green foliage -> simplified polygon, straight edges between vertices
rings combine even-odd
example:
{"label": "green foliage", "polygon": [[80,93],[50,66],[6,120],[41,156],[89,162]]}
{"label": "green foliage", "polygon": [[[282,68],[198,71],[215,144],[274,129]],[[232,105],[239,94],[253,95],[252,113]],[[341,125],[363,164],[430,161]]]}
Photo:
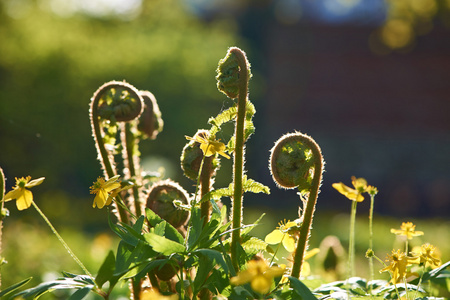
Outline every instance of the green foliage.
{"label": "green foliage", "polygon": [[[112,18],[98,19],[79,13],[69,17],[60,16],[51,11],[50,7],[38,5],[36,1],[26,1],[27,7],[22,18],[16,19],[6,14],[6,7],[1,15],[0,46],[0,92],[2,100],[0,104],[0,143],[3,147],[0,162],[5,169],[33,175],[38,173],[48,178],[47,189],[74,190],[79,197],[86,197],[81,190],[99,174],[92,146],[81,147],[91,134],[86,118],[88,108],[85,101],[100,84],[110,79],[122,80],[127,79],[141,89],[151,89],[158,99],[165,99],[159,103],[167,125],[157,147],[151,143],[145,143],[143,152],[175,161],[183,144],[183,136],[201,126],[209,115],[209,109],[216,107],[210,100],[220,98],[210,78],[219,57],[227,46],[237,42],[232,20],[211,21],[206,25],[186,12],[180,0],[159,1],[143,1],[140,15],[129,21]],[[71,178],[70,182],[57,182],[56,178]],[[0,7],[6,6],[5,1],[0,1]],[[202,50],[206,44],[208,51]]]}
{"label": "green foliage", "polygon": [[[120,105],[119,113],[127,113],[129,101],[142,106],[143,100],[138,89],[123,83],[128,88],[118,93],[95,93],[91,103],[91,122],[98,154],[105,173],[91,188],[95,201],[103,201],[107,207],[108,225],[119,241],[115,251],[108,249],[98,267],[95,277],[80,263],[85,274],[62,272],[62,276],[19,292],[31,279],[24,280],[3,290],[0,295],[35,299],[57,290],[70,290],[70,294],[66,294],[66,299],[81,300],[93,295],[108,300],[120,286],[130,286],[129,295],[134,299],[144,298],[146,293],[156,293],[156,297],[165,296],[183,299],[212,299],[216,297],[231,299],[344,299],[351,297],[357,299],[379,298],[394,299],[401,296],[430,297],[434,292],[425,286],[442,287],[450,279],[449,261],[432,270],[422,263],[420,279],[391,285],[385,280],[368,280],[358,277],[314,285],[299,274],[306,265],[308,240],[323,169],[323,162],[320,149],[310,137],[300,134],[286,135],[294,138],[292,143],[283,145],[283,151],[296,157],[295,168],[300,170],[302,179],[308,180],[308,185],[298,185],[303,206],[303,214],[299,216],[302,220],[287,228],[278,227],[279,244],[287,236],[297,242],[293,255],[294,266],[288,268],[277,263],[276,253],[261,238],[254,236],[254,229],[261,223],[264,213],[252,224],[244,225],[242,219],[242,195],[246,192],[270,194],[270,188],[245,176],[243,168],[243,152],[244,144],[255,130],[252,119],[256,109],[243,91],[238,88],[239,102],[208,121],[212,126],[208,138],[215,139],[225,123],[235,123],[236,132],[228,142],[227,151],[234,156],[235,166],[241,163],[240,174],[234,170],[231,184],[224,188],[213,188],[212,178],[202,178],[201,165],[199,169],[196,190],[192,197],[183,190],[175,196],[169,195],[171,191],[162,190],[161,195],[173,215],[179,210],[187,215],[186,220],[176,225],[169,221],[170,216],[151,206],[150,197],[153,189],[170,180],[162,180],[162,176],[141,176],[140,155],[139,145],[143,136],[135,133],[139,113],[134,112],[132,120],[119,117],[109,105],[117,101]],[[219,88],[232,98],[236,93],[234,80],[240,81],[243,72],[249,71],[234,63],[233,55],[226,56],[219,68]],[[219,159],[219,152],[201,148],[204,160],[206,156]],[[75,260],[75,256],[39,209],[35,206]],[[226,197],[231,198],[233,213],[228,217],[228,208],[220,202]],[[136,97],[128,97],[130,89]],[[124,177],[122,183],[115,181],[120,177]],[[172,187],[182,188],[173,182]],[[111,92],[120,91],[116,87]]]}

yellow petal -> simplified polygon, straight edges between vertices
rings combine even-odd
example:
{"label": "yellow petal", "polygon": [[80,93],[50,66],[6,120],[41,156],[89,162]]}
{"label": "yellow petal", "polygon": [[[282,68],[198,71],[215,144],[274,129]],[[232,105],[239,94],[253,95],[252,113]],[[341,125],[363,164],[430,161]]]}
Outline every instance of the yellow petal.
{"label": "yellow petal", "polygon": [[102,189],[100,189],[96,195],[95,199],[94,200],[93,207],[97,206],[99,209],[103,208],[106,203],[108,195],[108,193]]}
{"label": "yellow petal", "polygon": [[120,187],[121,186],[120,183],[116,182],[112,182],[108,183],[108,181],[104,186],[103,190],[104,189],[107,192],[109,192]]}
{"label": "yellow petal", "polygon": [[26,189],[22,188],[17,188],[7,193],[4,198],[3,201],[8,201],[20,198],[22,196],[23,192]]}
{"label": "yellow petal", "polygon": [[41,178],[36,179],[29,182],[24,186],[28,188],[29,188],[39,185],[44,181],[45,177],[41,177]]}
{"label": "yellow petal", "polygon": [[399,230],[397,229],[391,228],[390,232],[398,235],[405,233],[404,232],[403,230]]}
{"label": "yellow petal", "polygon": [[239,273],[237,276],[233,277],[230,279],[230,283],[233,285],[241,285],[250,282],[254,276],[251,271],[245,270],[240,272]]}
{"label": "yellow petal", "polygon": [[274,278],[275,277],[279,277],[283,275],[285,271],[285,267],[282,268],[277,266],[273,266],[268,269],[268,270],[264,272],[264,275]]}
{"label": "yellow petal", "polygon": [[223,151],[218,151],[217,153],[228,159],[230,159],[230,156],[228,155]]}
{"label": "yellow petal", "polygon": [[311,272],[311,268],[309,263],[306,261],[304,261],[301,267],[301,274],[304,278],[305,277],[309,276]]}
{"label": "yellow petal", "polygon": [[340,183],[336,183],[332,184],[332,187],[336,189],[337,191],[345,196],[349,199],[354,201],[361,202],[364,200],[364,197],[360,194],[354,189],[350,188],[341,182]]}
{"label": "yellow petal", "polygon": [[18,209],[18,210],[22,210],[26,209],[30,207],[33,200],[33,196],[31,191],[24,189],[23,193],[22,193],[21,197],[17,198],[16,205]]}
{"label": "yellow petal", "polygon": [[113,197],[110,195],[108,195],[107,200],[105,204],[107,206],[111,204],[112,202]]}
{"label": "yellow petal", "polygon": [[367,188],[367,181],[363,178],[357,178],[353,176],[352,177],[352,184],[355,188],[356,189],[360,191],[360,192],[364,192]]}
{"label": "yellow petal", "polygon": [[215,154],[216,153],[213,146],[210,144],[201,144],[200,147],[206,157],[209,157]]}
{"label": "yellow petal", "polygon": [[269,292],[272,282],[273,281],[263,275],[258,275],[254,277],[251,282],[251,287],[254,291],[259,293],[261,294],[265,294]]}
{"label": "yellow petal", "polygon": [[283,239],[284,233],[277,229],[275,229],[275,230],[268,234],[265,238],[265,242],[269,244],[276,244],[280,243]]}
{"label": "yellow petal", "polygon": [[289,235],[287,234],[286,233],[282,243],[285,249],[289,252],[294,252],[296,247],[295,243],[295,239]]}
{"label": "yellow petal", "polygon": [[319,248],[315,248],[311,250],[306,252],[306,254],[304,256],[304,260],[306,260],[312,257],[320,252],[320,249]]}

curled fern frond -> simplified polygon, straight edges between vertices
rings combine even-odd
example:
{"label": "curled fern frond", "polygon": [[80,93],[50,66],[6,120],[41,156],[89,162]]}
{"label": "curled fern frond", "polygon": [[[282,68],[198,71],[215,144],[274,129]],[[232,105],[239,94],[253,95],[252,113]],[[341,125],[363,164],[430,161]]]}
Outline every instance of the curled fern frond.
{"label": "curled fern frond", "polygon": [[189,215],[188,211],[181,209],[174,205],[174,200],[179,200],[183,204],[188,204],[190,199],[187,192],[177,183],[169,179],[167,179],[153,185],[148,195],[146,208],[149,208],[166,221],[176,228],[183,226],[188,221]]}
{"label": "curled fern frond", "polygon": [[310,191],[312,181],[314,173],[314,160],[319,158],[314,157],[311,148],[305,142],[306,135],[297,132],[284,135],[277,141],[271,150],[270,163],[270,170],[273,178],[279,187],[290,189],[298,187],[300,191]]}
{"label": "curled fern frond", "polygon": [[96,103],[98,116],[102,119],[108,120],[112,122],[116,121],[121,122],[130,121],[137,118],[142,113],[143,107],[143,100],[138,90],[133,86],[125,82],[111,81],[102,85],[94,94],[93,99]]}
{"label": "curled fern frond", "polygon": [[140,94],[144,102],[144,107],[143,111],[140,116],[137,127],[139,131],[143,134],[143,136],[153,140],[162,131],[164,123],[161,116],[161,112],[155,97],[151,92],[147,91],[139,91]]}

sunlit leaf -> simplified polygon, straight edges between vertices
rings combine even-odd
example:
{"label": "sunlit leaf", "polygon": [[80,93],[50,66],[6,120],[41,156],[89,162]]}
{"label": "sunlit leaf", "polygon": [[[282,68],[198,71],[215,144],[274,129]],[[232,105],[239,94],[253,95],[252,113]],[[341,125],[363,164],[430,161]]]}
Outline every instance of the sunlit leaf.
{"label": "sunlit leaf", "polygon": [[154,233],[149,232],[149,233],[144,234],[144,238],[153,249],[155,251],[160,253],[164,255],[170,255],[174,253],[182,253],[186,250],[185,249],[184,245],[168,239],[162,236],[160,236]]}
{"label": "sunlit leaf", "polygon": [[33,277],[30,277],[28,278],[10,286],[6,288],[0,292],[0,297],[6,296],[7,295],[20,288],[28,283],[32,278]]}
{"label": "sunlit leaf", "polygon": [[115,268],[115,259],[114,252],[110,251],[101,266],[95,279],[95,281],[99,287],[102,287],[104,283],[108,281],[113,277]]}

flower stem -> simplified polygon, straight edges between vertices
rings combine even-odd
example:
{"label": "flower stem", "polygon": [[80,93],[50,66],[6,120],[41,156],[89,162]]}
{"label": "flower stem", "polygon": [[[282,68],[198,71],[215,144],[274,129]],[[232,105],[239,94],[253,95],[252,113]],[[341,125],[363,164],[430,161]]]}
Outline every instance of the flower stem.
{"label": "flower stem", "polygon": [[[2,201],[4,197],[5,193],[5,179],[3,171],[3,170],[0,166],[0,202],[1,200],[0,207],[0,270],[1,270],[1,266],[3,262],[3,259],[1,255],[2,245],[2,235],[3,223],[3,219],[5,216],[3,211],[4,207],[4,202]],[[0,273],[0,291],[1,289],[1,272]]]}
{"label": "flower stem", "polygon": [[[132,178],[136,178],[137,173],[135,161],[139,159],[134,154],[134,149],[136,145],[136,139],[131,129],[131,124],[127,122],[124,124],[123,128],[124,142],[123,140],[124,150],[124,157],[126,160],[126,167],[128,168],[129,176]],[[135,215],[139,217],[142,213],[139,189],[136,184],[132,187],[134,201],[135,211]]]}
{"label": "flower stem", "polygon": [[425,270],[426,264],[424,264],[422,268],[422,274],[420,276],[419,283],[418,283],[416,291],[414,295],[413,299],[416,299],[417,298],[417,294],[419,289],[422,282],[423,276],[425,272]]}
{"label": "flower stem", "polygon": [[297,245],[294,256],[294,261],[292,269],[291,276],[298,278],[300,277],[301,270],[309,236],[318,195],[322,179],[323,167],[324,167],[323,158],[320,148],[316,142],[310,137],[306,135],[300,135],[304,144],[311,149],[314,160],[314,176],[311,183],[311,188],[303,215],[303,221],[301,225]]}
{"label": "flower stem", "polygon": [[244,126],[246,111],[246,107],[248,92],[249,73],[247,60],[245,54],[239,48],[234,48],[230,50],[236,57],[240,69],[239,78],[239,91],[237,105],[237,114],[235,126],[235,142],[233,174],[234,188],[232,216],[232,223],[231,252],[231,257],[233,265],[237,272],[239,268],[237,253],[237,247],[240,241],[240,229],[242,221],[242,204],[243,188],[244,152]]}
{"label": "flower stem", "polygon": [[349,245],[349,252],[348,267],[349,277],[351,277],[355,276],[354,262],[355,260],[355,224],[357,205],[357,201],[352,201],[351,213],[350,220],[350,224]]}
{"label": "flower stem", "polygon": [[64,247],[69,253],[70,255],[74,260],[82,269],[85,273],[87,275],[92,279],[97,288],[98,288],[94,278],[84,265],[73,252],[67,244],[59,234],[49,220],[45,215],[39,208],[36,203],[33,200],[32,203],[35,208],[53,232]]}
{"label": "flower stem", "polygon": [[[373,219],[374,203],[375,194],[370,194],[371,201],[369,215],[369,249],[373,249]],[[369,257],[369,270],[370,274],[369,281],[373,281],[374,279],[374,273],[373,256]],[[372,296],[372,285],[371,286],[370,284],[369,291]]]}

